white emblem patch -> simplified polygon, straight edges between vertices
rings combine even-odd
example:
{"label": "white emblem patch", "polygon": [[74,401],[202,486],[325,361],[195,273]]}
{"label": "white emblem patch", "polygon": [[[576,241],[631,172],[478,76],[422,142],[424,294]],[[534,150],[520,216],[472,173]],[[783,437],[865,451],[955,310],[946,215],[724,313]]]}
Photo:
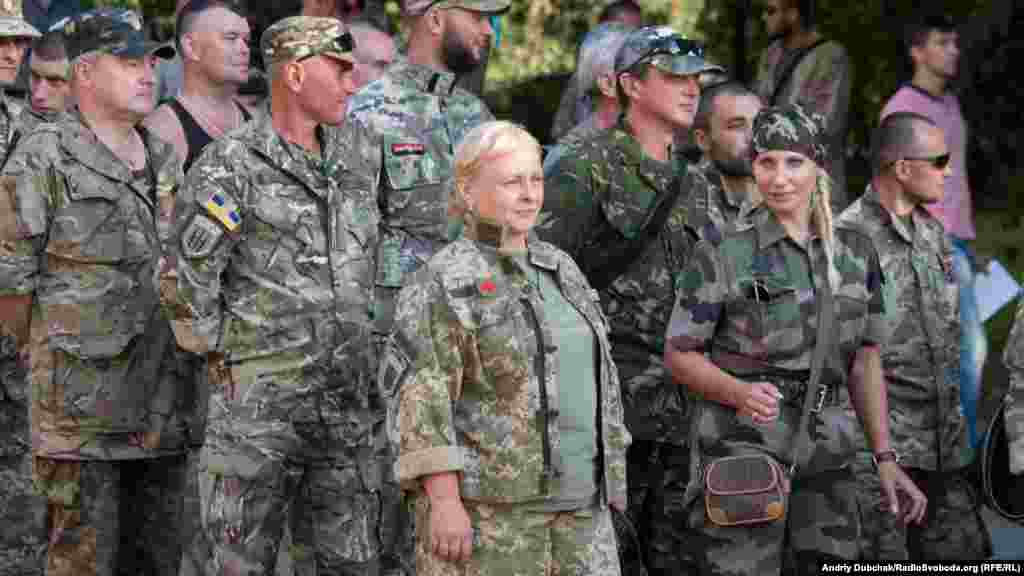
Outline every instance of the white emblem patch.
{"label": "white emblem patch", "polygon": [[203,258],[210,255],[220,239],[225,234],[222,226],[203,214],[196,214],[181,235],[181,247],[183,255],[187,258]]}

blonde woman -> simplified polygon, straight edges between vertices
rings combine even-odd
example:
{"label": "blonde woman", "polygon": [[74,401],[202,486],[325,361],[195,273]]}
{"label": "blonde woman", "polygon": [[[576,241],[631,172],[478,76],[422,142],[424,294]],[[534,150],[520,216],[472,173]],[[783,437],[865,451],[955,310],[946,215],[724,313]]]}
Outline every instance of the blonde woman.
{"label": "blonde woman", "polygon": [[456,149],[454,194],[465,219],[464,236],[435,255],[400,293],[393,334],[381,365],[381,387],[390,398],[389,425],[396,446],[398,480],[416,497],[417,571],[422,574],[567,574],[619,575],[618,557],[608,505],[622,506],[625,498],[625,450],[630,439],[623,425],[617,374],[611,359],[605,324],[596,296],[574,263],[562,252],[530,235],[544,200],[540,144],[523,129],[508,122],[488,122],[471,130]]}
{"label": "blonde woman", "polygon": [[[753,122],[753,171],[765,208],[752,214],[717,245],[700,244],[681,277],[676,305],[666,336],[666,364],[674,379],[702,398],[695,437],[703,499],[693,503],[689,526],[702,536],[697,547],[703,574],[815,574],[820,561],[858,558],[858,526],[849,465],[853,447],[848,430],[841,429],[840,386],[846,384],[878,461],[878,471],[892,514],[902,510],[905,521],[921,521],[926,500],[897,464],[889,445],[885,389],[880,372],[879,347],[885,344],[881,270],[870,238],[832,227],[828,179],[821,167],[825,157],[819,117],[809,117],[799,106],[763,109]],[[735,508],[744,496],[727,495],[757,483],[748,478],[717,478],[715,466],[737,457],[752,458],[751,473],[774,469],[783,501],[763,510]],[[806,451],[795,450],[817,343],[819,305],[830,320],[824,324],[823,368],[812,410],[807,410],[810,432]],[[859,355],[864,373],[847,374]],[[783,550],[791,551],[792,565],[783,565]],[[896,494],[908,497],[902,504]]]}

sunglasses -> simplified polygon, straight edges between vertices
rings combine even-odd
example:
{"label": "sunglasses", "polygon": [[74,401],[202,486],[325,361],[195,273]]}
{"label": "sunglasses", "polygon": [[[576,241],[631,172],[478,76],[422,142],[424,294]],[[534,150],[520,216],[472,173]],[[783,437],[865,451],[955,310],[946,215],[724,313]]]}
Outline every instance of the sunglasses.
{"label": "sunglasses", "polygon": [[661,54],[665,54],[675,56],[679,55],[692,56],[700,58],[704,58],[704,49],[703,45],[695,41],[677,36],[668,36],[653,41],[650,49],[638,58],[629,66],[625,69],[632,69],[648,58]]}
{"label": "sunglasses", "polygon": [[921,161],[929,163],[934,168],[937,170],[944,170],[949,164],[951,157],[950,153],[941,154],[941,155],[921,157],[903,157],[889,163],[886,167],[891,167],[901,160],[914,161]]}
{"label": "sunglasses", "polygon": [[335,37],[328,43],[321,45],[318,50],[297,60],[300,62],[319,55],[326,52],[349,53],[354,51],[355,42],[351,34],[347,32],[346,33]]}

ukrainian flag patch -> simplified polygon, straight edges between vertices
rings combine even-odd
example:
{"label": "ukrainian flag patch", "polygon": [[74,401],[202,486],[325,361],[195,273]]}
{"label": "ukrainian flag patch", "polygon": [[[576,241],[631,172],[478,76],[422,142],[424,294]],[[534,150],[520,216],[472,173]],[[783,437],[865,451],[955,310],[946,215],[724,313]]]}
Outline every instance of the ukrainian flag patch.
{"label": "ukrainian flag patch", "polygon": [[234,232],[241,225],[241,217],[238,211],[236,203],[232,199],[221,193],[213,192],[204,205],[205,209],[215,220],[219,222],[230,232]]}

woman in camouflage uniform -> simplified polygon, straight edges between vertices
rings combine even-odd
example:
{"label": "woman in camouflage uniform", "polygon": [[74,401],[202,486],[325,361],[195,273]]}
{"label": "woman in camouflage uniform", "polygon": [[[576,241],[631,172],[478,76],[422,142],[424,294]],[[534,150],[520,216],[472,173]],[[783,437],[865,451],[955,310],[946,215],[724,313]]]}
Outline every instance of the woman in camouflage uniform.
{"label": "woman in camouflage uniform", "polygon": [[[755,120],[752,146],[754,173],[765,207],[741,220],[718,245],[699,244],[679,282],[677,303],[666,335],[666,363],[675,380],[703,399],[695,432],[695,466],[705,466],[714,459],[754,451],[773,455],[785,469],[792,463],[790,453],[800,418],[817,335],[817,302],[823,287],[832,289],[835,311],[829,332],[837,335],[837,348],[828,353],[819,386],[829,404],[839,402],[839,385],[846,384],[880,463],[879,474],[893,513],[897,513],[897,491],[910,496],[906,519],[921,520],[925,499],[890,456],[885,391],[881,376],[878,346],[885,345],[881,272],[876,251],[868,237],[832,227],[828,179],[821,167],[825,156],[819,119],[808,116],[799,106],[762,109]],[[782,518],[766,523],[724,526],[710,522],[702,500],[695,502],[688,522],[701,539],[693,549],[702,551],[701,574],[815,574],[821,560],[857,559],[859,533],[848,463],[852,454],[828,452],[827,465],[800,470],[794,478],[785,477],[788,500]],[[847,377],[856,356],[861,358],[864,373]],[[783,567],[783,550],[794,565]],[[701,483],[703,474],[690,475]]]}
{"label": "woman in camouflage uniform", "polygon": [[595,293],[570,258],[552,245],[537,240],[530,234],[544,200],[539,143],[521,128],[506,122],[488,122],[470,131],[456,151],[454,196],[450,204],[465,207],[466,235],[438,253],[417,273],[399,295],[394,330],[381,366],[382,393],[390,398],[389,427],[398,452],[397,476],[415,500],[417,533],[416,562],[419,576],[442,574],[584,574],[616,576],[620,573],[609,504],[621,509],[625,499],[625,450],[630,440],[623,424],[618,380],[606,334],[608,328]]}

